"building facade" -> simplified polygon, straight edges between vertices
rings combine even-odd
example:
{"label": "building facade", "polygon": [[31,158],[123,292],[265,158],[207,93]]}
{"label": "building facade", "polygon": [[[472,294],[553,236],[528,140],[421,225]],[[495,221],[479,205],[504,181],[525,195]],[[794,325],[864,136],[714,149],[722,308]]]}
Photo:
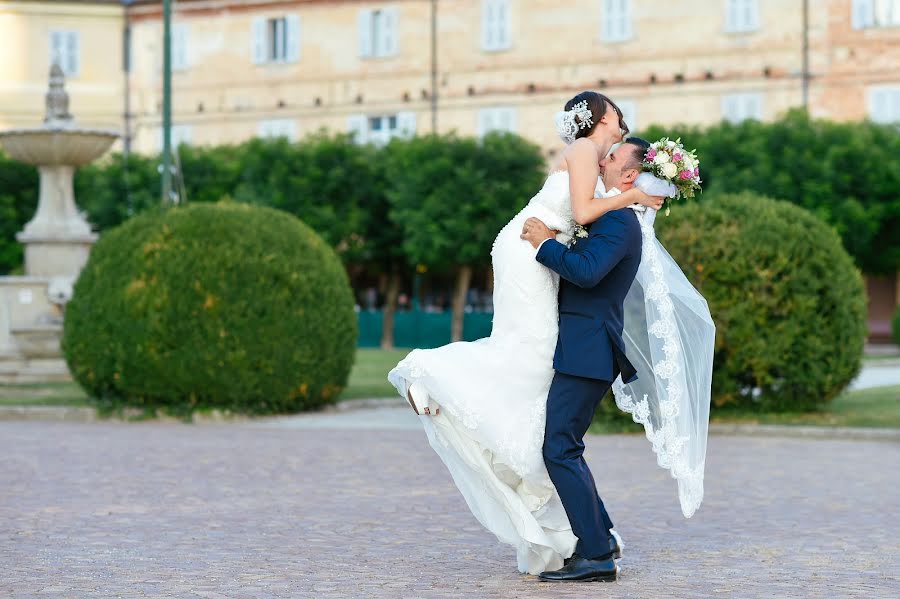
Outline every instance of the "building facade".
{"label": "building facade", "polygon": [[44,102],[51,61],[57,59],[67,76],[67,87],[72,99],[71,110],[81,124],[123,129],[125,109],[125,80],[123,68],[123,31],[125,12],[120,2],[112,0],[72,1],[0,1],[0,129],[34,126],[44,118]]}
{"label": "building facade", "polygon": [[[793,107],[806,106],[813,116],[841,121],[900,122],[900,0],[572,0],[564,3],[548,0],[178,0],[173,3],[172,50],[174,143],[205,144],[237,143],[254,136],[284,136],[294,140],[321,129],[353,132],[359,141],[384,142],[389,138],[433,131],[477,135],[496,129],[513,131],[541,145],[550,158],[561,146],[552,118],[570,96],[585,89],[601,90],[619,103],[633,131],[650,124],[711,124],[722,120],[773,119]],[[67,72],[73,112],[81,123],[120,127],[127,149],[153,154],[162,148],[162,6],[160,0],[0,1],[0,128],[32,125],[42,118],[48,66],[56,58]],[[886,331],[889,307],[900,303],[900,278],[869,281],[876,328]]]}

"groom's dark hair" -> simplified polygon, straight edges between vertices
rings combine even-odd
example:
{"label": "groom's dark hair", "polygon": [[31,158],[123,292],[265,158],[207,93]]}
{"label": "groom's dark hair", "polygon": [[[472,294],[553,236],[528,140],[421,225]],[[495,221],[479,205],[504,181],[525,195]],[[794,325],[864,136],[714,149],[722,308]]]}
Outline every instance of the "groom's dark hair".
{"label": "groom's dark hair", "polygon": [[642,138],[634,137],[628,137],[623,143],[633,145],[633,151],[625,168],[634,168],[642,171],[642,162],[647,151],[650,147],[650,143]]}

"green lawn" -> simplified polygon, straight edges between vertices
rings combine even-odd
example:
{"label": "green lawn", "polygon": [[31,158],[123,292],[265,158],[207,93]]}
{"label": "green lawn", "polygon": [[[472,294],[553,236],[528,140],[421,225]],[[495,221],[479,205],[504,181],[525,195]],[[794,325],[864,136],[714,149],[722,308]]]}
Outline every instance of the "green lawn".
{"label": "green lawn", "polygon": [[[712,422],[865,427],[900,427],[900,385],[845,393],[837,398],[822,410],[814,413],[761,414],[744,411],[714,412]],[[396,392],[386,379],[388,371],[407,355],[409,350],[360,349],[346,389],[341,394],[340,399],[396,397]],[[87,397],[76,383],[64,383],[0,385],[0,405],[57,405],[76,406],[89,405]],[[600,411],[614,412],[613,418],[598,418],[592,426],[592,432],[640,431],[640,427],[618,412],[610,402],[604,401]]]}
{"label": "green lawn", "polygon": [[398,393],[387,380],[387,373],[401,360],[409,353],[409,349],[397,350],[359,349],[357,353],[356,362],[351,373],[348,385],[338,399],[399,397]]}
{"label": "green lawn", "polygon": [[[387,372],[409,353],[408,349],[396,350],[359,349],[350,377],[348,386],[338,399],[380,398],[397,396],[396,390],[387,382]],[[78,385],[72,382],[41,384],[0,384],[0,405],[63,405],[70,406],[89,405],[88,398]]]}

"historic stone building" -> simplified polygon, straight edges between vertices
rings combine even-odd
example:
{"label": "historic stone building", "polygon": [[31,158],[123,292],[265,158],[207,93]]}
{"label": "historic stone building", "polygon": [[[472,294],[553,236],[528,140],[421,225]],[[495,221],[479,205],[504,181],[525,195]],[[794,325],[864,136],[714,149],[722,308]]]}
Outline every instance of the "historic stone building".
{"label": "historic stone building", "polygon": [[0,1],[0,129],[31,126],[40,122],[44,115],[44,102],[51,58],[56,57],[67,76],[67,88],[73,98],[71,109],[83,125],[100,125],[123,128],[125,88],[122,47],[125,12],[120,2],[112,0],[74,1]]}
{"label": "historic stone building", "polygon": [[[174,142],[210,144],[237,142],[253,136],[286,136],[295,140],[321,128],[355,132],[358,139],[379,142],[394,136],[439,130],[474,136],[493,129],[512,130],[538,143],[551,155],[560,147],[551,118],[568,97],[584,89],[602,90],[619,102],[633,131],[651,123],[709,124],[724,119],[772,119],[792,107],[806,106],[814,116],[838,120],[900,121],[900,0],[570,0],[179,0],[172,3]],[[80,122],[119,126],[132,150],[151,153],[161,149],[162,7],[160,0],[0,1],[0,128],[39,121],[49,62],[55,55],[69,73],[68,84]],[[876,329],[886,333],[886,315],[900,297],[897,278],[870,280]]]}

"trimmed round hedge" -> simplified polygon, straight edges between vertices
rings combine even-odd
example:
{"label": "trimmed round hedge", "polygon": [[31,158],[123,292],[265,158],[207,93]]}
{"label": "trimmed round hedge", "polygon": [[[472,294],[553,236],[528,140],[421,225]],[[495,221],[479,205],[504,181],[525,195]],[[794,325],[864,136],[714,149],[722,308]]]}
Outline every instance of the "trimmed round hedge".
{"label": "trimmed round hedge", "polygon": [[77,382],[95,398],[113,401],[120,405],[186,411],[202,408],[217,408],[246,413],[279,413],[306,410],[334,400],[346,383],[355,355],[357,325],[352,290],[338,257],[313,230],[291,215],[270,208],[226,202],[152,211],[138,216],[105,233],[94,248],[76,284],[74,298],[67,307],[62,345],[68,365]]}
{"label": "trimmed round hedge", "polygon": [[754,408],[769,411],[812,410],[837,396],[860,370],[866,331],[866,300],[862,278],[835,231],[806,210],[786,202],[769,199],[750,193],[717,195],[704,201],[675,206],[670,217],[656,220],[660,240],[708,302],[717,329],[712,399],[716,407]]}
{"label": "trimmed round hedge", "polygon": [[900,306],[898,306],[893,315],[892,320],[892,337],[895,344],[900,345]]}

